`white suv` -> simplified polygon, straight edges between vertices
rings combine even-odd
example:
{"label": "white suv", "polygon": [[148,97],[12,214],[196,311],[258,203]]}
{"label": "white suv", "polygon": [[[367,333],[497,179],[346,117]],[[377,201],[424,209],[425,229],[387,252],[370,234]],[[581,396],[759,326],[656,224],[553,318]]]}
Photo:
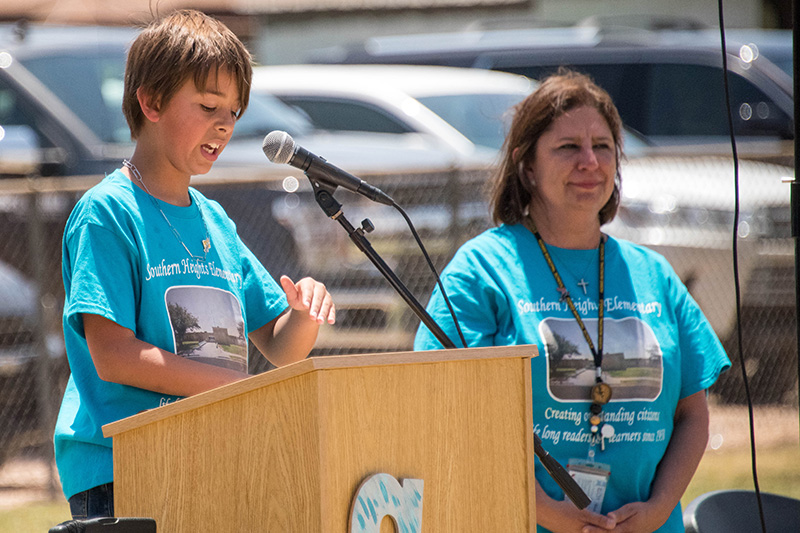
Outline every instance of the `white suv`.
{"label": "white suv", "polygon": [[253,91],[269,93],[305,112],[314,124],[323,130],[405,134],[424,133],[462,153],[484,152],[493,155],[500,146],[505,135],[505,113],[534,89],[535,83],[523,76],[475,69],[415,66],[347,65],[288,65],[257,67],[254,72]]}

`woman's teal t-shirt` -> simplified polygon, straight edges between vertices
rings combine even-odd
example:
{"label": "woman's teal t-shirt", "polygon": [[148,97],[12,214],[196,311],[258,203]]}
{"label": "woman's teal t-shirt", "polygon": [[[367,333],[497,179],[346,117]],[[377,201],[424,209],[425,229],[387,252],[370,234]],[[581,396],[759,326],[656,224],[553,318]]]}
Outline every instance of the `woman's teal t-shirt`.
{"label": "woman's teal t-shirt", "polygon": [[[605,421],[614,428],[614,436],[604,440],[604,449],[590,446],[590,388],[595,382],[595,363],[581,329],[563,297],[532,233],[522,225],[503,226],[489,230],[466,243],[442,273],[442,281],[468,346],[538,345],[539,355],[531,361],[534,431],[539,435],[546,450],[563,465],[589,458],[590,447],[595,451],[593,461],[609,465],[611,470],[601,512],[606,513],[627,503],[647,500],[655,473],[672,435],[673,417],[678,400],[708,388],[730,364],[715,333],[687,289],[664,258],[652,250],[610,237],[605,244],[603,378],[612,388],[613,398],[604,408]],[[599,250],[573,250],[547,247],[595,347],[598,347]],[[428,312],[457,346],[459,338],[451,316],[437,286],[428,305]],[[563,500],[564,494],[537,460],[535,477],[549,496]],[[441,349],[438,341],[423,324],[415,340],[415,350]],[[683,531],[679,505],[659,532]]]}

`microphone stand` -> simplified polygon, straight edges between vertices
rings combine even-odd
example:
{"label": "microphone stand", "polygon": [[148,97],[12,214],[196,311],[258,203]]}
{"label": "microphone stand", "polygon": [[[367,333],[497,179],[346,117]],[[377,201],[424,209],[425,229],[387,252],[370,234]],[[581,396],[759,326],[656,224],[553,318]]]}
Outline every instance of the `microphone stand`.
{"label": "microphone stand", "polygon": [[327,216],[339,222],[355,245],[362,251],[431,331],[445,348],[456,348],[455,344],[436,323],[414,296],[373,248],[364,234],[375,229],[367,219],[362,223],[362,227],[355,229],[344,215],[341,204],[332,196],[337,187],[319,182],[313,178],[309,177],[314,189],[315,199]]}
{"label": "microphone stand", "polygon": [[[454,349],[455,345],[392,270],[372,247],[365,234],[375,229],[368,220],[363,221],[361,227],[357,229],[352,226],[343,213],[341,204],[332,196],[337,187],[320,182],[307,175],[314,190],[315,199],[327,216],[337,221],[344,228],[351,240],[370,260],[445,348]],[[579,509],[583,509],[591,503],[590,499],[564,468],[542,446],[539,436],[534,433],[534,452],[556,483]]]}

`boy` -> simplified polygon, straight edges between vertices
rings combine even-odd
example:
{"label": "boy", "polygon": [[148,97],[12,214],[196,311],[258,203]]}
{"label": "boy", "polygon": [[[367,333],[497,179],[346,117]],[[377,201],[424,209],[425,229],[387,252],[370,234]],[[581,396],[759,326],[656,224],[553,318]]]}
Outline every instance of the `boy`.
{"label": "boy", "polygon": [[320,324],[336,320],[330,295],[323,285],[308,277],[295,283],[284,275],[278,285],[238,237],[234,224],[220,206],[188,186],[192,175],[207,173],[230,139],[236,121],[247,107],[252,70],[251,57],[239,39],[223,24],[197,11],[182,10],[148,26],[132,44],[126,67],[123,109],[136,145],[133,157],[84,195],[69,218],[64,234],[62,271],[66,293],[63,326],[71,372],[55,431],[56,460],[63,488],[74,519],[113,515],[113,479],[111,439],[102,438],[103,424],[247,377],[247,337],[277,366],[304,359],[313,347]]}

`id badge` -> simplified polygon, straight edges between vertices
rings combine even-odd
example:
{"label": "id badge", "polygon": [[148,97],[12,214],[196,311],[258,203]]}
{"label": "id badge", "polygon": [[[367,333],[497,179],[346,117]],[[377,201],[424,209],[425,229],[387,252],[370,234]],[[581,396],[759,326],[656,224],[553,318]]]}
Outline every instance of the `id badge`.
{"label": "id badge", "polygon": [[608,481],[611,472],[610,466],[606,464],[577,459],[570,459],[567,465],[567,469],[571,476],[591,500],[590,505],[585,509],[600,514]]}

